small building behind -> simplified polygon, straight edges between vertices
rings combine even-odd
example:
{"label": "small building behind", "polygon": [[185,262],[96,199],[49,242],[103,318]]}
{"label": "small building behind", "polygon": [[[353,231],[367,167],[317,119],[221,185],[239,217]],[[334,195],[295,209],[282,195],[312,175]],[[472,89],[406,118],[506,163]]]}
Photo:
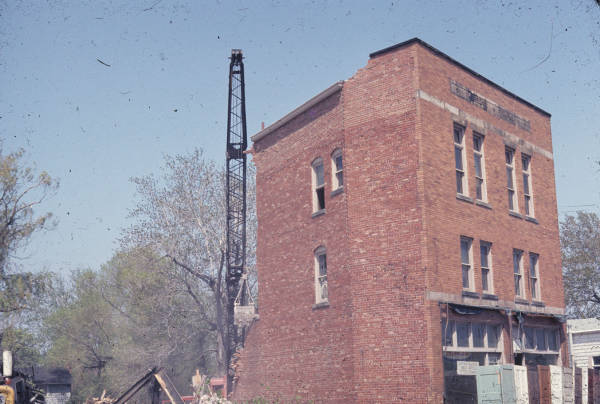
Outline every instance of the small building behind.
{"label": "small building behind", "polygon": [[571,319],[567,321],[567,326],[569,341],[571,366],[583,368],[600,368],[600,320],[596,318],[590,318],[586,319]]}
{"label": "small building behind", "polygon": [[45,404],[65,404],[69,402],[71,395],[71,389],[72,377],[68,369],[55,367],[33,367],[33,381],[37,388],[42,389],[45,393]]}

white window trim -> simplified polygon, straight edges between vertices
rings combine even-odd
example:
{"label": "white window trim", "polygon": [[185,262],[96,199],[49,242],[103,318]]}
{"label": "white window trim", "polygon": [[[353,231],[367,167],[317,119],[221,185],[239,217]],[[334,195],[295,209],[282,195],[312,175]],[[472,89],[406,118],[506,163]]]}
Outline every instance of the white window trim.
{"label": "white window trim", "polygon": [[[485,245],[488,247],[487,264],[487,268],[481,265],[481,256],[480,261],[482,277],[482,292],[488,294],[493,294],[494,292],[493,270],[492,255],[492,243],[480,239],[480,255],[481,253],[481,246]],[[483,290],[483,269],[488,269],[488,290]]]}
{"label": "white window trim", "polygon": [[[532,300],[537,301],[542,301],[541,292],[540,278],[539,267],[539,254],[531,252],[529,252],[529,270],[530,286],[532,283],[532,279],[536,279],[535,286],[535,299],[532,293]],[[536,257],[535,264],[535,272],[534,272],[536,276],[532,276],[531,267],[531,259],[532,255]]]}
{"label": "white window trim", "polygon": [[311,171],[312,185],[311,190],[312,196],[313,212],[318,212],[325,209],[325,202],[323,207],[320,207],[318,196],[318,190],[322,188],[323,190],[323,201],[325,201],[325,191],[324,193],[325,182],[324,177],[323,180],[323,184],[317,186],[317,167],[322,165],[323,171],[323,177],[325,173],[323,159],[319,157],[314,160],[311,165]]}
{"label": "white window trim", "polygon": [[[513,249],[513,276],[519,276],[519,287],[520,295],[515,292],[515,296],[519,298],[526,299],[526,291],[524,287],[524,280],[523,259],[524,251],[517,249]],[[514,257],[517,253],[519,257],[518,264],[519,272],[514,272]],[[515,285],[516,287],[516,282]]]}
{"label": "white window trim", "polygon": [[[329,301],[328,296],[327,269],[326,265],[326,271],[324,276],[320,276],[320,267],[319,256],[325,256],[325,264],[327,261],[327,255],[325,247],[321,246],[314,251],[314,266],[315,276],[314,280],[315,284],[315,304],[328,303]],[[323,292],[324,287],[326,292],[325,291],[326,298],[322,298]]]}
{"label": "white window trim", "polygon": [[[527,187],[525,185],[525,180],[523,185],[524,203],[525,214],[529,217],[535,218],[534,208],[532,183],[531,168],[531,163],[532,161],[531,156],[521,153],[522,160],[526,158],[528,162],[526,171],[524,165],[522,165],[522,169],[523,175],[527,175]],[[526,188],[528,188],[529,193],[525,193]],[[527,213],[527,209],[529,209],[529,213]]]}
{"label": "white window trim", "polygon": [[[465,196],[469,196],[468,175],[466,153],[465,140],[466,128],[458,123],[454,123],[453,127],[454,161],[456,157],[456,149],[460,149],[461,153],[461,160],[462,170],[457,168],[456,167],[456,160],[455,163],[455,182],[458,173],[462,173],[461,181],[462,193],[457,189],[457,194]],[[459,127],[461,131],[461,143],[456,142],[454,136],[454,132]]]}
{"label": "white window trim", "polygon": [[[513,188],[508,188],[508,183],[506,184],[507,194],[508,196],[512,191],[512,197],[513,209],[510,209],[510,203],[508,207],[510,211],[518,213],[519,212],[517,192],[517,186],[515,170],[515,156],[516,150],[507,146],[505,148],[505,160],[506,168],[511,168],[512,184]],[[510,151],[511,155],[511,159],[510,163],[506,162],[506,153]]]}
{"label": "white window trim", "polygon": [[[474,278],[473,255],[473,239],[469,237],[465,236],[460,236],[460,249],[461,273],[460,271],[461,279],[461,284],[463,291],[468,291],[475,292]],[[462,261],[462,242],[467,240],[469,247],[469,252],[468,250],[469,260],[469,264],[468,262],[469,267],[468,278],[469,283],[468,287],[464,287],[462,279],[463,273],[463,265],[466,265]]]}
{"label": "white window trim", "polygon": [[[481,134],[473,131],[473,140],[475,143],[475,138],[477,137],[481,139],[480,144],[480,149],[478,152],[473,146],[474,160],[474,173],[476,185],[477,185],[477,179],[481,180],[481,190],[482,196],[480,200],[487,203],[487,192],[486,175],[485,166],[484,149],[484,145],[485,137]],[[477,173],[475,167],[475,157],[477,154],[480,158],[481,172],[481,177],[477,177]],[[475,192],[475,197],[477,197],[477,192]]]}
{"label": "white window trim", "polygon": [[[344,188],[343,187],[344,180],[343,175],[343,158],[342,151],[340,148],[336,148],[331,155],[332,181],[332,191]],[[342,157],[342,167],[339,171],[337,168],[336,159],[338,157]],[[342,178],[342,184],[340,184],[338,178],[338,174],[341,174]]]}

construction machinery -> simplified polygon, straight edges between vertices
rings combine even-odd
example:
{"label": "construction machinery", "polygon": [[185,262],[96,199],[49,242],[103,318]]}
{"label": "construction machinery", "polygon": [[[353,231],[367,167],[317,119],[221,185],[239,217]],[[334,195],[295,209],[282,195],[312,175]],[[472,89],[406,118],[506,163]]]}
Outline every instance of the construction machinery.
{"label": "construction machinery", "polygon": [[44,392],[36,388],[32,381],[32,377],[22,372],[13,370],[12,352],[8,351],[3,351],[2,360],[2,380],[0,384],[0,402],[4,404],[14,404],[45,403],[45,399]]}
{"label": "construction machinery", "polygon": [[248,144],[247,137],[244,70],[243,55],[241,49],[233,49],[230,57],[226,156],[227,169],[226,176],[227,241],[226,254],[226,262],[227,270],[226,275],[227,299],[227,337],[226,358],[229,368],[227,374],[227,386],[232,386],[233,374],[231,367],[231,359],[234,352],[244,344],[245,334],[248,321],[256,312],[248,288],[248,277],[246,265],[246,222],[247,200],[247,157],[246,152]]}

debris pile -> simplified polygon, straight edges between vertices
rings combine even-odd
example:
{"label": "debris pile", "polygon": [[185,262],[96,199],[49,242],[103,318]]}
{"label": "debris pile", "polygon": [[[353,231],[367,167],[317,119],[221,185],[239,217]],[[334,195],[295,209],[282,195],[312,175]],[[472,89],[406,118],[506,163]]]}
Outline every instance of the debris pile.
{"label": "debris pile", "polygon": [[106,392],[105,389],[100,397],[94,397],[88,398],[85,403],[86,404],[110,404],[114,403],[115,400],[107,396],[106,397]]}

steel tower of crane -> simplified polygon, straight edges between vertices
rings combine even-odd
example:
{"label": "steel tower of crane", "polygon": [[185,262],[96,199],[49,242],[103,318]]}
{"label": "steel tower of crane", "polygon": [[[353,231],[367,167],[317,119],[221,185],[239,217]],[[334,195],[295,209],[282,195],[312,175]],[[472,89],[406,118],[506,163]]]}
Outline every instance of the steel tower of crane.
{"label": "steel tower of crane", "polygon": [[[245,101],[244,67],[242,50],[233,48],[230,59],[226,158],[227,165],[226,182],[227,235],[226,258],[226,282],[228,302],[227,309],[227,326],[228,342],[226,359],[229,366],[232,355],[238,347],[243,344],[243,329],[238,330],[234,322],[234,305],[240,289],[240,279],[245,272],[246,258],[246,187],[247,163],[246,159],[247,139]],[[246,298],[244,289],[242,287],[241,303],[244,304]],[[232,379],[231,372],[228,371],[228,386]]]}

